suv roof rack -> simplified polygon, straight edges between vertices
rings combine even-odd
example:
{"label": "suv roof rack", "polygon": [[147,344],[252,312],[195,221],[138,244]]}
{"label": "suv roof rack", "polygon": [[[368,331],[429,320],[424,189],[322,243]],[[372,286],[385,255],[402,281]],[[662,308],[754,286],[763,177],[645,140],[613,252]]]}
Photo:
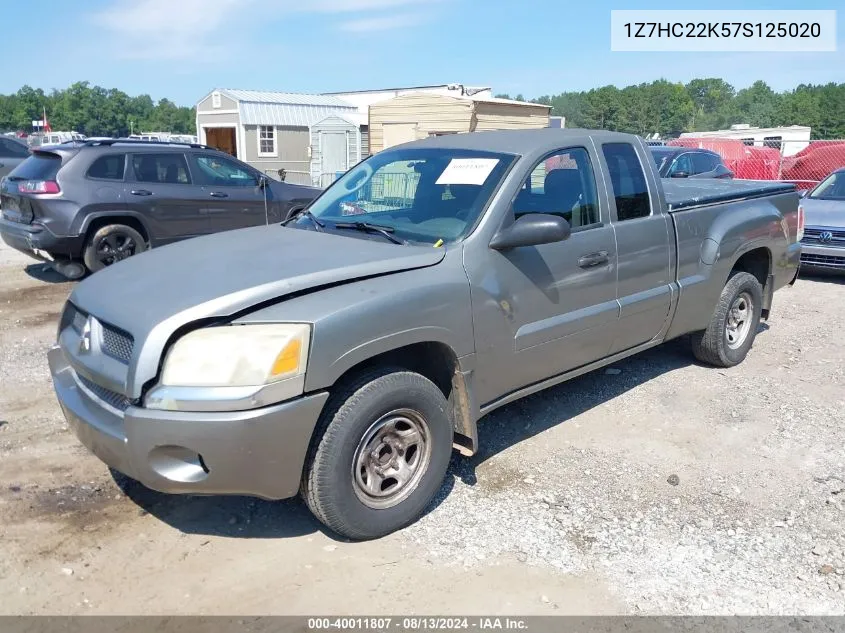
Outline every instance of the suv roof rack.
{"label": "suv roof rack", "polygon": [[77,141],[82,146],[110,146],[116,144],[122,144],[153,145],[157,146],[166,145],[177,145],[200,149],[220,151],[216,148],[201,144],[175,141],[155,141],[136,139],[108,139],[104,140],[90,140]]}

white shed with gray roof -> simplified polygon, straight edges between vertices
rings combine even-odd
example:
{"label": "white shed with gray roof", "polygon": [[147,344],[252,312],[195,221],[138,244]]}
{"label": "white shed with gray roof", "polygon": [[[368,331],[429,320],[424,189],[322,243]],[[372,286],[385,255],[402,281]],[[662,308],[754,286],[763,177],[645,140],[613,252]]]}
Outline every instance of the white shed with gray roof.
{"label": "white shed with gray roof", "polygon": [[[197,129],[200,142],[226,151],[271,176],[278,177],[279,170],[285,170],[287,182],[306,184],[319,184],[320,172],[312,163],[314,124],[324,121],[326,130],[340,125],[330,117],[349,123],[357,114],[357,107],[335,96],[242,90],[215,89],[197,103]],[[350,168],[358,153],[349,151],[338,142],[327,143],[338,155],[326,156],[325,152],[320,152],[320,161],[337,170]],[[360,136],[354,138],[360,148]]]}

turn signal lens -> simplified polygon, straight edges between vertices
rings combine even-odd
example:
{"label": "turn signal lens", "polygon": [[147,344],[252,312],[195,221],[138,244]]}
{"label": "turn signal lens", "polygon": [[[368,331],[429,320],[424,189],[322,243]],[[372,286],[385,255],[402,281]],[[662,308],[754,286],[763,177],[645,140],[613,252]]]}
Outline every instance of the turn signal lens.
{"label": "turn signal lens", "polygon": [[298,370],[300,364],[302,347],[301,339],[293,339],[286,345],[276,358],[271,370],[271,376],[277,376],[294,373]]}

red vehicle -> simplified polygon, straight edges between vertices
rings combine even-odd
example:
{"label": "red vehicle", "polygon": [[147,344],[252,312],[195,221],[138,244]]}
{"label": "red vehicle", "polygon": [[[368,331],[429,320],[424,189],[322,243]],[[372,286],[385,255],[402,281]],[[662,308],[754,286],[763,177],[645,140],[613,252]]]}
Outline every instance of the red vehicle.
{"label": "red vehicle", "polygon": [[827,177],[834,171],[845,166],[845,141],[817,141],[792,156],[784,157],[781,173],[781,179],[796,183],[801,188],[810,188]]}

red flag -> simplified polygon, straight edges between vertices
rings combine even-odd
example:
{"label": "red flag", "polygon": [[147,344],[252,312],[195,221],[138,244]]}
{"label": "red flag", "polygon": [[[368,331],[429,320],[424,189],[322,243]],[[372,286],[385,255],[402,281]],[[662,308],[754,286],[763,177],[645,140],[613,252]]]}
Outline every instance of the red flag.
{"label": "red flag", "polygon": [[43,111],[43,126],[42,130],[45,132],[52,132],[52,130],[46,115],[46,108],[44,108]]}

